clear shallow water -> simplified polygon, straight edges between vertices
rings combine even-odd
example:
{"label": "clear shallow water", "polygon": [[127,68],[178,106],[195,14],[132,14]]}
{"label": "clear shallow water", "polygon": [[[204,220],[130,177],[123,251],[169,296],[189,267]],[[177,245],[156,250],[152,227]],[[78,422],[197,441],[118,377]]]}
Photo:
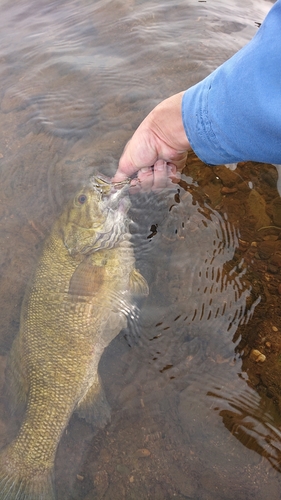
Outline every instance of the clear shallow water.
{"label": "clear shallow water", "polygon": [[[226,208],[218,194],[221,177],[211,178],[205,168],[199,181],[189,168],[180,187],[169,193],[134,196],[131,214],[137,264],[150,284],[150,297],[143,304],[138,326],[122,333],[108,349],[101,363],[101,372],[112,408],[112,421],[106,430],[93,435],[91,428],[74,416],[59,448],[56,466],[58,500],[73,498],[182,499],[279,498],[280,417],[266,391],[257,391],[238,349],[241,328],[257,331],[256,310],[265,301],[262,286],[254,285],[246,258],[236,251],[247,230],[247,217],[237,209],[235,196]],[[21,300],[28,278],[37,260],[41,244],[63,203],[95,169],[109,175],[113,174],[125,143],[146,113],[162,99],[197,82],[235,52],[251,38],[270,7],[271,2],[213,1],[85,1],[74,2],[0,2],[0,56],[1,102],[0,169],[1,311],[1,373],[4,367],[6,354],[18,329]],[[1,441],[9,438],[5,424],[5,408],[2,404]],[[263,213],[261,226],[272,225],[275,220]],[[255,173],[249,170],[247,182],[258,185]],[[258,186],[265,203],[272,201]],[[267,183],[277,184],[274,175]]]}

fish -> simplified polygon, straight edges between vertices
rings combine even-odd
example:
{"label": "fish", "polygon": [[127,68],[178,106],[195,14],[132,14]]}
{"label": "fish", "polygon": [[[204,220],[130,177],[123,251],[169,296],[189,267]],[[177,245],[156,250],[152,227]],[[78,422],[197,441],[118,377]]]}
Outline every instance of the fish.
{"label": "fish", "polygon": [[148,283],[135,267],[135,257],[129,229],[130,221],[128,214],[130,203],[128,192],[129,182],[112,183],[103,176],[92,176],[88,181],[65,206],[46,239],[33,276],[27,287],[22,303],[19,332],[12,345],[8,362],[7,374],[17,407],[24,411],[23,420],[15,439],[0,452],[0,500],[55,500],[56,496],[53,479],[56,451],[61,437],[74,411],[97,427],[104,427],[110,419],[110,410],[98,372],[98,364],[104,350],[127,324],[128,317],[133,317],[136,312],[136,299],[149,294]]}

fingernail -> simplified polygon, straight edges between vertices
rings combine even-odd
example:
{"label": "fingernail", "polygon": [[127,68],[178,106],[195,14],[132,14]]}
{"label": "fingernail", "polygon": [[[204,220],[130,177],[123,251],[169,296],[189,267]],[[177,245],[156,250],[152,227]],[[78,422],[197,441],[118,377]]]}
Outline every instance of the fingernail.
{"label": "fingernail", "polygon": [[149,172],[150,168],[151,167],[144,167],[139,170],[143,173],[145,173]]}

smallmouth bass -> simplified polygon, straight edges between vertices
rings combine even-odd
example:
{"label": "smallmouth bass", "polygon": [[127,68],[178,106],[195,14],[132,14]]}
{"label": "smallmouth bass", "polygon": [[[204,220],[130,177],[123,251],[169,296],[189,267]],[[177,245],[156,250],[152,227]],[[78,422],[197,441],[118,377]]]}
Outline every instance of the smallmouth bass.
{"label": "smallmouth bass", "polygon": [[133,249],[130,240],[128,212],[130,204],[126,185],[116,187],[100,177],[93,177],[87,186],[78,192],[68,204],[54,225],[49,236],[46,240],[33,277],[27,288],[22,305],[19,334],[14,341],[9,358],[7,373],[17,404],[25,409],[25,416],[17,437],[0,454],[0,500],[55,500],[55,495],[52,476],[56,451],[62,434],[73,412],[78,411],[79,415],[101,427],[109,421],[110,412],[98,373],[98,364],[104,349],[126,324],[126,316],[134,311],[134,297],[148,294],[147,282],[136,269]]}

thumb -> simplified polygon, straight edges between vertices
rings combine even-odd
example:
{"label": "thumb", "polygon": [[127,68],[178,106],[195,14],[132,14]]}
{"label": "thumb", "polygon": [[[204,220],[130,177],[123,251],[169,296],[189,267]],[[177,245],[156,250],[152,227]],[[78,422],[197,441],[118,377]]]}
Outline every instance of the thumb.
{"label": "thumb", "polygon": [[130,154],[130,147],[131,139],[126,145],[119,161],[118,169],[117,170],[113,178],[114,183],[115,182],[119,182],[124,180],[136,173],[139,169],[140,168],[136,167]]}

